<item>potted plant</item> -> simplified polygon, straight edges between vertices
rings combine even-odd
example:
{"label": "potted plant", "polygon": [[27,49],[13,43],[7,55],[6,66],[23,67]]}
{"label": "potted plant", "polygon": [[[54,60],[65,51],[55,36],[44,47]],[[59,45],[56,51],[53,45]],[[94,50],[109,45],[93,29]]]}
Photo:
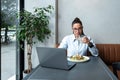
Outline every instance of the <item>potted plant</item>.
{"label": "potted plant", "polygon": [[35,9],[33,13],[30,12],[25,10],[19,12],[19,14],[18,14],[20,17],[21,22],[20,23],[17,32],[18,30],[17,35],[18,39],[24,41],[28,42],[27,43],[27,49],[28,69],[23,72],[30,73],[32,69],[31,55],[32,53],[32,47],[34,42],[33,39],[35,37],[41,42],[45,41],[44,40],[44,39],[49,38],[51,31],[48,26],[49,24],[49,17],[48,15],[52,12],[53,8],[53,6],[49,5],[48,7],[36,8]]}

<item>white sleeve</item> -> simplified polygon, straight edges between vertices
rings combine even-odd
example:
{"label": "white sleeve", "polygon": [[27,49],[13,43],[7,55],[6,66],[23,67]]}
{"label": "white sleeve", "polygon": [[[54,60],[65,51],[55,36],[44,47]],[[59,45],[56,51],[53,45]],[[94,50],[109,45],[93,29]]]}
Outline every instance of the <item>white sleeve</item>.
{"label": "white sleeve", "polygon": [[67,41],[68,38],[66,37],[65,36],[58,47],[59,48],[63,48],[67,49],[68,46]]}
{"label": "white sleeve", "polygon": [[90,47],[88,48],[92,55],[94,56],[98,56],[99,54],[98,49],[97,49],[95,44],[93,40],[89,37],[90,42],[94,45],[91,49]]}
{"label": "white sleeve", "polygon": [[93,56],[98,56],[99,55],[98,50],[94,45],[91,49],[89,46],[89,50]]}

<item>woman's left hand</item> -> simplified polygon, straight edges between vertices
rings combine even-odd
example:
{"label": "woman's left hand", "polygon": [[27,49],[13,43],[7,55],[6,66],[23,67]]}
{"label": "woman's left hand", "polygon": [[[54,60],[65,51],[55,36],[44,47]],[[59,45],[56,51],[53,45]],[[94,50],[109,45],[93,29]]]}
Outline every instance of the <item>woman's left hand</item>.
{"label": "woman's left hand", "polygon": [[82,36],[82,41],[83,43],[87,43],[87,45],[90,41],[85,35],[83,38]]}

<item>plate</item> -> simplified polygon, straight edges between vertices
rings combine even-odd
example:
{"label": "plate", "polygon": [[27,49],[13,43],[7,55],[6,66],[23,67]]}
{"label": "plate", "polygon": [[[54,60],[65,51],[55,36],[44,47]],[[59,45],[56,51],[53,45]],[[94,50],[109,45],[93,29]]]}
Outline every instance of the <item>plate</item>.
{"label": "plate", "polygon": [[68,61],[75,62],[85,62],[91,59],[89,58],[91,57],[85,56],[83,56],[84,58],[80,60],[76,60],[68,58],[67,59]]}

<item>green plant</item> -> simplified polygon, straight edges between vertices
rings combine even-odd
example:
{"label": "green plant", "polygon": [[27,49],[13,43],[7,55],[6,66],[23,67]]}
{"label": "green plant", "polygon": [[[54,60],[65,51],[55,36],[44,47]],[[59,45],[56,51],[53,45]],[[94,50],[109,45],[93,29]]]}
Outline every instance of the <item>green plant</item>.
{"label": "green plant", "polygon": [[34,42],[33,43],[33,38],[36,37],[39,41],[43,42],[47,37],[48,39],[51,33],[51,31],[48,26],[49,24],[49,18],[51,17],[47,16],[52,12],[53,8],[53,6],[49,5],[48,7],[36,8],[35,7],[34,13],[32,13],[28,11],[24,10],[20,12],[19,11],[20,21],[21,21],[19,25],[19,27],[17,31],[18,31],[17,34],[17,38],[20,40],[25,41],[26,39],[27,44],[27,48],[28,64],[28,69],[26,71],[27,73],[31,72],[32,68],[31,56],[32,52],[32,46]]}

